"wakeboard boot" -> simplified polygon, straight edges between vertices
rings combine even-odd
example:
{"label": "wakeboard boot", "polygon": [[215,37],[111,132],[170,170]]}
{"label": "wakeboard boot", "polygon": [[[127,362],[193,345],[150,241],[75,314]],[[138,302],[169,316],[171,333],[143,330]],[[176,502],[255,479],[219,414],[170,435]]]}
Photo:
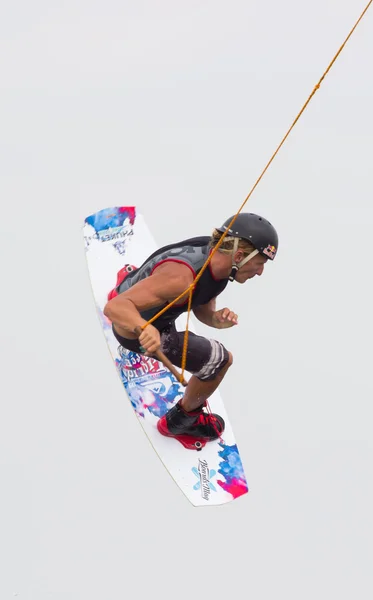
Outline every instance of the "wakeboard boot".
{"label": "wakeboard boot", "polygon": [[188,412],[183,409],[180,402],[171,408],[165,415],[158,420],[157,425],[158,430],[162,435],[175,438],[185,447],[189,449],[201,450],[205,446],[207,442],[219,439],[224,430],[225,426],[223,418],[217,414],[205,412],[202,407],[194,411]]}

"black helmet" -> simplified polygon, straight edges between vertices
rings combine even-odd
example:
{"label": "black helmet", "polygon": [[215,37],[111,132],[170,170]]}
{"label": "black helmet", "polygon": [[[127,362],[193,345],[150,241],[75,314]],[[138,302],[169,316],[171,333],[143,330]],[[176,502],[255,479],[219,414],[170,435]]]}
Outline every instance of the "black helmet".
{"label": "black helmet", "polygon": [[[275,258],[278,248],[278,236],[276,231],[270,222],[258,215],[251,213],[239,213],[230,230],[229,228],[227,236],[241,238],[251,242],[258,252],[272,260]],[[234,217],[233,216],[225,221],[223,225],[216,230],[224,234]]]}

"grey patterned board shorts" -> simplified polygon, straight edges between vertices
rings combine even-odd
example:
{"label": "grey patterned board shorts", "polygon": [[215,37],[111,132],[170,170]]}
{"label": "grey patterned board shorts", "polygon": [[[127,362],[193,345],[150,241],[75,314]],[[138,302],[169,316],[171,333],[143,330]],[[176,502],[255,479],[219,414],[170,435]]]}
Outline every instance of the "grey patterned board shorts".
{"label": "grey patterned board shorts", "polygon": [[[227,349],[220,342],[197,335],[189,331],[186,364],[186,370],[202,381],[206,381],[213,380],[224,367],[230,358]],[[184,338],[185,331],[178,332],[173,322],[170,325],[160,331],[161,339],[161,350],[170,361],[177,367],[181,367]],[[134,352],[141,353],[139,342],[135,340],[124,338],[117,333],[113,326],[113,331],[114,335],[121,346]]]}

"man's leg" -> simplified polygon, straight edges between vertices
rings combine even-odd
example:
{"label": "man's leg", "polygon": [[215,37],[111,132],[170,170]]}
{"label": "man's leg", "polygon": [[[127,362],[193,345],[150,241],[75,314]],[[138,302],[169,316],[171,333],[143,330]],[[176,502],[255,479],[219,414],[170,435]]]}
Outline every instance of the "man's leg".
{"label": "man's leg", "polygon": [[181,405],[186,412],[195,410],[204,404],[219,386],[229,368],[232,365],[233,359],[232,355],[229,351],[228,356],[229,356],[228,361],[225,365],[216,375],[213,379],[204,381],[193,375],[189,381],[185,391],[184,396],[181,402]]}
{"label": "man's leg", "polygon": [[[193,374],[188,383],[181,404],[184,410],[189,411],[195,410],[202,406],[218,387],[226,374],[233,361],[232,354],[226,350],[224,346],[219,342],[215,340],[209,340],[193,333],[189,332],[186,366],[186,370]],[[174,326],[163,331],[161,336],[162,344],[162,350],[172,363],[177,367],[181,367],[184,336],[184,332],[178,332]]]}
{"label": "man's leg", "polygon": [[[183,398],[168,411],[157,423],[157,427],[162,435],[176,437],[185,447],[199,449],[207,442],[220,438],[225,428],[224,420],[220,415],[202,410],[204,404],[217,388],[232,363],[232,356],[221,343],[215,340],[209,340],[190,332],[187,352],[186,369],[192,376],[185,390]],[[184,334],[172,327],[161,334],[162,344],[162,349],[172,363],[180,368],[181,364]]]}

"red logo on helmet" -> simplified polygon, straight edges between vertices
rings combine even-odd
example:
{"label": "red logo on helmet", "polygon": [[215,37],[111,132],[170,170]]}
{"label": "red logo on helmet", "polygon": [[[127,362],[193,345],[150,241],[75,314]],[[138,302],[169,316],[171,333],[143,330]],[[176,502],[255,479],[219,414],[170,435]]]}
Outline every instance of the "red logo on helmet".
{"label": "red logo on helmet", "polygon": [[273,260],[275,257],[277,251],[276,247],[272,245],[268,245],[263,251],[263,254],[267,255],[269,258]]}

